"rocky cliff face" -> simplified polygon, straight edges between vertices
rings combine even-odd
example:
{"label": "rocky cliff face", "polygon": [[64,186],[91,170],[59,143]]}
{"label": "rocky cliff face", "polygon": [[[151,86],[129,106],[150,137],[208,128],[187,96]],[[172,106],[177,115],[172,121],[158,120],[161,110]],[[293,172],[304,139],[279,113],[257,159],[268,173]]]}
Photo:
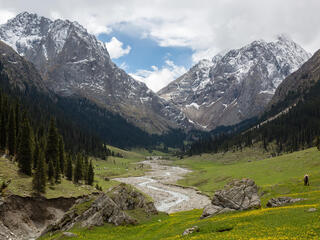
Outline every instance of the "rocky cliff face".
{"label": "rocky cliff face", "polygon": [[185,74],[158,92],[161,97],[173,103],[185,113],[191,122],[203,129],[210,130],[220,125],[232,125],[257,115],[263,111],[275,92],[276,89],[284,78],[299,68],[310,56],[307,52],[294,42],[284,36],[280,36],[275,42],[255,41],[250,44],[239,49],[229,51],[224,55],[217,55],[211,61],[207,60],[203,60],[193,67]]}
{"label": "rocky cliff face", "polygon": [[1,41],[0,42],[0,71],[4,73],[8,76],[8,80],[11,88],[16,88],[23,92],[27,89],[33,88],[40,92],[44,92],[49,94],[48,90],[43,82],[40,75],[33,65],[15,52],[13,49]]}
{"label": "rocky cliff face", "polygon": [[160,132],[168,130],[169,128],[186,127],[190,125],[182,112],[172,104],[160,98],[142,83],[135,80],[114,64],[111,60],[106,47],[84,28],[76,22],[65,21],[59,19],[54,21],[37,15],[24,12],[0,26],[0,39],[9,45],[28,60],[32,62],[40,72],[44,80],[47,87],[56,93],[63,96],[71,96],[75,95],[84,97],[111,111],[118,113],[139,127],[150,132]]}
{"label": "rocky cliff face", "polygon": [[[283,105],[284,108],[289,106],[294,103],[299,99],[303,97],[303,93],[310,88],[316,83],[320,80],[320,50],[318,50],[307,62],[303,64],[301,68],[292,74],[287,77],[279,86],[276,91],[272,99],[269,104],[269,108],[266,110],[270,110],[273,104],[275,106],[283,101],[287,98],[289,94],[291,94],[291,98],[289,103]],[[281,111],[282,109],[278,109]]]}

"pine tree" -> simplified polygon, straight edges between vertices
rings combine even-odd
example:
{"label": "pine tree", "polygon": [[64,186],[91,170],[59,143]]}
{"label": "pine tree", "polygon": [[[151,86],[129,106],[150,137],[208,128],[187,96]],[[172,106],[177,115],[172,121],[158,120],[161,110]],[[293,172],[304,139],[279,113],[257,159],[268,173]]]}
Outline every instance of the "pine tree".
{"label": "pine tree", "polygon": [[[59,138],[56,126],[55,125],[55,120],[52,118],[50,122],[49,131],[47,141],[46,156],[46,160],[48,164],[51,159],[53,166],[56,166],[58,161],[59,161]],[[60,168],[58,171],[60,172]]]}
{"label": "pine tree", "polygon": [[33,169],[36,169],[37,167],[37,166],[40,156],[39,143],[35,143],[34,157],[33,160]]}
{"label": "pine tree", "polygon": [[59,161],[56,161],[54,176],[55,178],[55,183],[60,183],[61,181],[61,177],[60,166]]}
{"label": "pine tree", "polygon": [[44,156],[43,152],[39,152],[39,157],[36,170],[34,175],[33,178],[33,188],[38,194],[41,193],[45,193],[46,183],[46,168],[45,163]]}
{"label": "pine tree", "polygon": [[6,122],[6,118],[5,114],[7,113],[3,112],[2,113],[1,118],[0,135],[0,146],[1,150],[4,150],[6,148],[7,138]]}
{"label": "pine tree", "polygon": [[88,182],[88,175],[89,161],[88,156],[85,156],[83,168],[83,179],[84,179],[87,184]]}
{"label": "pine tree", "polygon": [[30,125],[28,120],[25,116],[21,127],[21,140],[20,145],[18,151],[17,158],[18,164],[20,171],[28,175],[31,175],[32,161],[32,149],[31,132]]}
{"label": "pine tree", "polygon": [[82,156],[79,154],[78,153],[76,163],[74,171],[74,182],[77,183],[81,180],[83,176],[82,175],[83,171],[82,162]]}
{"label": "pine tree", "polygon": [[67,158],[66,174],[67,180],[72,181],[73,169],[71,156],[69,154]]}
{"label": "pine tree", "polygon": [[60,135],[59,140],[59,162],[61,170],[61,173],[64,174],[65,170],[65,157],[64,144],[63,139]]}
{"label": "pine tree", "polygon": [[92,164],[92,162],[91,160],[88,168],[88,179],[87,181],[88,185],[93,185],[94,179],[94,172]]}
{"label": "pine tree", "polygon": [[13,156],[15,154],[16,150],[16,122],[14,109],[11,109],[9,115],[7,131],[7,139],[8,137],[7,143],[8,147],[9,155]]}
{"label": "pine tree", "polygon": [[53,179],[55,176],[55,171],[52,159],[50,157],[48,164],[48,179],[51,183],[52,185],[53,183]]}

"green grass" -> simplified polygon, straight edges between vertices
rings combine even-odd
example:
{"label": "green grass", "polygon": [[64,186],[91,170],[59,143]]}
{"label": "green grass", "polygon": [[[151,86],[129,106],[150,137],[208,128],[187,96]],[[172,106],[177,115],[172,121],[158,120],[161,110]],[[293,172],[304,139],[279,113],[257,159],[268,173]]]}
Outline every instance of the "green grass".
{"label": "green grass", "polygon": [[[257,210],[246,211],[219,215],[211,218],[200,220],[201,210],[195,210],[184,212],[175,213],[168,216],[162,214],[154,217],[143,223],[136,226],[113,226],[108,224],[88,230],[88,229],[73,228],[71,232],[76,233],[78,237],[74,239],[100,240],[101,239],[115,239],[130,240],[141,239],[145,240],[160,239],[165,239],[169,240],[178,239],[226,239],[230,240],[249,239],[267,239],[299,239],[303,240],[310,239],[319,239],[320,233],[319,211],[315,212],[306,212],[309,208],[313,207],[320,208],[319,201],[320,191],[315,192],[307,192],[300,195],[309,199],[309,200],[292,205],[278,208],[264,208]],[[182,237],[182,234],[185,229],[196,225],[200,227],[200,232],[194,233],[187,237]],[[40,238],[45,240],[62,239],[68,238],[59,238],[60,234]]]}
{"label": "green grass", "polygon": [[257,150],[256,154],[251,150],[245,149],[243,152],[222,154],[205,154],[201,156],[194,156],[179,160],[175,160],[172,164],[184,166],[194,171],[189,174],[177,183],[187,186],[193,186],[206,193],[212,195],[214,191],[223,187],[228,182],[233,179],[250,178],[255,180],[256,184],[262,188],[268,188],[274,185],[302,183],[304,174],[309,173],[311,182],[320,172],[320,152],[315,148],[311,148],[306,150],[271,158],[264,158],[264,153]]}
{"label": "green grass", "polygon": [[[89,194],[96,191],[95,184],[98,184],[105,191],[114,186],[118,185],[120,183],[112,180],[106,181],[105,178],[109,178],[135,176],[140,176],[144,174],[144,172],[150,170],[145,166],[140,166],[137,162],[144,160],[145,156],[139,153],[131,151],[127,151],[114,147],[108,146],[113,152],[120,153],[125,157],[121,158],[109,156],[107,160],[92,158],[95,171],[95,181],[93,186],[76,184],[63,178],[61,180],[61,184],[57,184],[53,185],[47,184],[46,193],[43,195],[47,198],[55,198],[63,196],[66,197],[75,197]],[[9,185],[5,190],[5,193],[23,196],[30,196],[33,194],[32,185],[32,177],[19,173],[17,163],[4,158],[0,158],[0,184],[4,181],[12,180]]]}
{"label": "green grass", "polygon": [[[77,234],[76,239],[96,240],[101,239],[121,239],[126,240],[141,239],[145,240],[158,239],[234,239],[270,240],[275,239],[320,239],[320,152],[314,148],[306,150],[273,158],[264,158],[268,155],[258,149],[245,149],[241,152],[232,153],[195,156],[179,160],[174,160],[173,164],[186,166],[194,171],[178,183],[185,185],[194,186],[205,192],[212,194],[217,189],[221,188],[225,183],[234,178],[250,177],[255,180],[260,189],[262,208],[257,210],[238,212],[219,215],[211,218],[200,220],[202,210],[195,210],[167,215],[163,214],[146,219],[139,210],[130,214],[142,220],[138,226],[123,226],[117,227],[109,224],[91,229],[74,228],[70,231]],[[306,200],[287,206],[276,208],[265,208],[266,203],[271,197],[288,196],[305,198]],[[185,229],[195,225],[200,226],[200,232],[185,237],[181,235]],[[303,186],[302,179],[305,173],[310,174],[311,186]],[[44,237],[41,239],[65,239],[59,234]],[[317,208],[317,212],[308,212],[307,210],[313,207]]]}

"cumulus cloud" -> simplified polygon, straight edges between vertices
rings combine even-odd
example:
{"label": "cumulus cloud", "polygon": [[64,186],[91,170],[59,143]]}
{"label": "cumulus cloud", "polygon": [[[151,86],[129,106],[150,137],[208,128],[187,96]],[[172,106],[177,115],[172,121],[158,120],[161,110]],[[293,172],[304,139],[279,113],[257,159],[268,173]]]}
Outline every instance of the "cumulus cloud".
{"label": "cumulus cloud", "polygon": [[[135,25],[141,28],[140,37],[151,37],[161,46],[186,46],[192,48],[196,54],[210,48],[214,48],[218,51],[242,46],[256,39],[268,39],[280,33],[286,33],[312,53],[319,48],[320,35],[316,27],[320,21],[320,16],[318,12],[320,8],[320,0],[301,1],[295,0],[240,0],[200,0],[196,1],[190,0],[163,0],[159,1],[139,0],[120,0],[116,1],[110,0],[58,0],[48,1],[44,4],[42,0],[0,0],[0,9],[16,12],[29,11],[50,17],[52,12],[63,18],[77,21],[85,26],[93,33],[98,34],[104,32],[110,32],[113,27],[119,23]],[[1,14],[2,19],[7,17]]]}
{"label": "cumulus cloud", "polygon": [[131,49],[131,48],[129,45],[124,48],[123,45],[124,44],[115,37],[111,37],[113,38],[108,42],[105,43],[107,49],[112,59],[116,59],[121,57],[125,55],[130,53]]}
{"label": "cumulus cloud", "polygon": [[183,66],[179,66],[174,64],[174,62],[170,60],[166,60],[164,65],[160,68],[156,66],[151,66],[151,70],[139,70],[135,73],[131,73],[130,75],[137,80],[145,83],[149,88],[155,92],[157,92],[158,91],[183,74],[187,71],[185,67]]}

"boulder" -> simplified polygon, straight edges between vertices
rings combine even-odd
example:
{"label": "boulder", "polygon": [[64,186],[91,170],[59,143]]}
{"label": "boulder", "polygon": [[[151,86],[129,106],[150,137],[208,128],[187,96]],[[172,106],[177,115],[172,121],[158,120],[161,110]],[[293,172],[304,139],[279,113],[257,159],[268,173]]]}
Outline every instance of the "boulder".
{"label": "boulder", "polygon": [[309,212],[316,212],[318,210],[315,208],[310,208],[306,211]]}
{"label": "boulder", "polygon": [[283,206],[287,204],[291,204],[296,202],[304,200],[303,198],[299,198],[283,197],[279,197],[277,198],[273,198],[268,201],[266,205],[268,207],[278,207]]}
{"label": "boulder", "polygon": [[201,229],[197,226],[192,226],[194,227],[189,228],[184,231],[182,235],[184,235],[182,236],[188,235],[195,232],[199,232],[200,230]]}
{"label": "boulder", "polygon": [[258,189],[256,185],[253,180],[249,179],[244,179],[240,180],[235,180],[226,185],[223,189],[215,192],[211,205],[206,206],[202,215],[201,218],[212,216],[223,213],[237,210],[241,210],[256,209],[261,207],[260,199],[258,193]]}
{"label": "boulder", "polygon": [[201,218],[204,218],[220,214],[228,212],[236,211],[233,209],[227,208],[223,208],[223,207],[210,204],[205,207],[203,212]]}
{"label": "boulder", "polygon": [[123,183],[121,183],[121,184],[115,187],[108,192],[108,194],[115,203],[123,210],[130,210],[140,208],[144,209],[145,212],[150,215],[151,214],[156,214],[158,213],[155,207],[153,202],[147,198],[144,194],[139,191],[131,186]]}

